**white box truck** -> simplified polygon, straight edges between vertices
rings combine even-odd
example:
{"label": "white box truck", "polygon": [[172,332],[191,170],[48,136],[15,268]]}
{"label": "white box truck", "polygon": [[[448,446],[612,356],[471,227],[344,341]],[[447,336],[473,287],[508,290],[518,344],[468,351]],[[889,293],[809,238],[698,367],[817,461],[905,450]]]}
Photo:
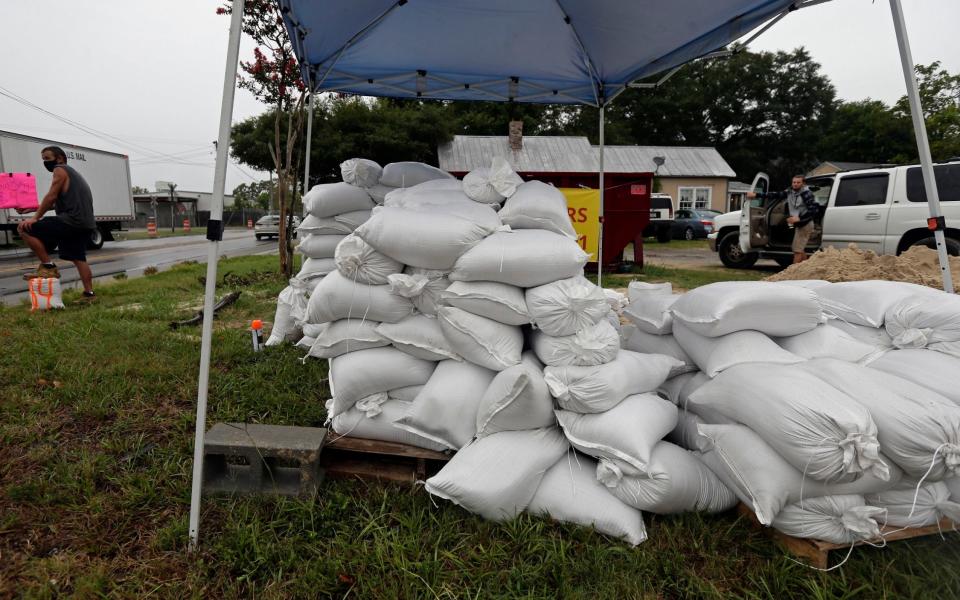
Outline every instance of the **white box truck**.
{"label": "white box truck", "polygon": [[[133,221],[135,217],[128,156],[52,140],[47,140],[0,130],[0,173],[31,173],[36,177],[38,201],[43,197],[51,185],[52,175],[43,166],[40,156],[43,148],[52,145],[60,146],[66,152],[68,164],[78,171],[88,183],[92,191],[94,214],[97,226],[88,245],[92,249],[99,249],[105,240],[113,241],[112,231],[120,230],[124,222]],[[18,223],[31,215],[20,215],[13,209],[0,209],[0,241],[11,242]]]}

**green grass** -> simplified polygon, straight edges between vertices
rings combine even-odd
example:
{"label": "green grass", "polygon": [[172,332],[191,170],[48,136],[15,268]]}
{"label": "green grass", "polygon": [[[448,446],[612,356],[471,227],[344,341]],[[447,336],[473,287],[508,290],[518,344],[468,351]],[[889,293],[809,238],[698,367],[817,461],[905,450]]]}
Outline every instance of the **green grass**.
{"label": "green grass", "polygon": [[[632,281],[641,281],[654,283],[663,282],[671,282],[676,289],[688,290],[704,285],[721,281],[738,280],[759,280],[771,274],[760,270],[747,270],[729,269],[722,267],[707,269],[684,269],[651,265],[647,265],[642,269],[636,267],[634,273],[624,274],[604,273],[602,280],[604,287],[622,288],[627,286]],[[591,281],[596,282],[596,274],[587,275]]]}
{"label": "green grass", "polygon": [[168,229],[164,229],[158,228],[157,235],[151,237],[147,231],[131,231],[115,234],[118,239],[129,240],[137,240],[159,238],[188,236],[201,235],[205,235],[205,229],[198,227],[193,227],[189,233],[179,228],[172,232]]}
{"label": "green grass", "polygon": [[[29,314],[24,307],[0,307],[0,563],[0,598],[108,597],[277,598],[356,597],[360,598],[487,597],[655,598],[708,597],[795,598],[956,597],[960,587],[958,535],[893,543],[886,549],[858,548],[842,569],[823,575],[793,562],[765,536],[734,515],[645,516],[650,539],[635,549],[586,529],[526,516],[501,524],[484,521],[447,502],[434,503],[420,487],[328,481],[315,501],[245,497],[206,498],[201,523],[201,550],[192,556],[186,550],[199,328],[168,330],[168,321],[189,318],[202,300],[202,265],[183,265],[156,275],[102,286],[98,303],[49,314]],[[246,324],[253,318],[273,319],[274,300],[285,281],[271,272],[277,257],[248,257],[223,261],[221,272],[231,272],[219,293],[242,287],[241,300],[218,315],[213,348],[209,422],[238,421],[315,426],[324,422],[323,400],[327,395],[325,361],[299,362],[301,352],[286,346],[252,354]],[[653,281],[671,279],[687,288],[709,282],[715,274],[653,268],[631,277]]]}
{"label": "green grass", "polygon": [[659,243],[653,238],[648,238],[644,240],[644,249],[650,251],[690,250],[691,249],[701,249],[705,250],[709,248],[708,239],[684,240],[672,240],[667,243]]}

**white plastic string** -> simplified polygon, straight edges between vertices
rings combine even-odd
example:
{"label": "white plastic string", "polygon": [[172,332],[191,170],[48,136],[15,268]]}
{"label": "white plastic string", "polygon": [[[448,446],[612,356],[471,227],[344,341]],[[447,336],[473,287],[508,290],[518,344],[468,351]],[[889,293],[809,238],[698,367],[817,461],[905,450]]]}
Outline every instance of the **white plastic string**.
{"label": "white plastic string", "polygon": [[[930,465],[925,473],[920,479],[917,484],[910,510],[905,520],[909,520],[913,515],[915,511],[919,497],[920,491],[924,482],[931,472],[936,464],[937,456],[942,449],[951,444],[947,443],[944,443],[937,447],[933,455]],[[881,535],[885,537],[889,535],[909,529],[909,526],[905,526],[898,529],[887,532],[882,532]]]}

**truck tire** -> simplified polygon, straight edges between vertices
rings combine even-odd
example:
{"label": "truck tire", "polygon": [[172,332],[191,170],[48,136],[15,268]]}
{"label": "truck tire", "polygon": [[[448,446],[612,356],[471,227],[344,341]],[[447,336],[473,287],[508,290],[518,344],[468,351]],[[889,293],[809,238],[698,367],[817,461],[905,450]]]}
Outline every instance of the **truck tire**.
{"label": "truck tire", "polygon": [[774,257],[775,262],[781,267],[786,268],[793,264],[793,256],[781,256],[779,255]]}
{"label": "truck tire", "polygon": [[[953,256],[960,256],[960,241],[957,240],[951,237],[946,237],[945,239],[948,255]],[[936,250],[936,242],[935,237],[931,236],[916,241],[910,246],[924,246],[934,250]]]}
{"label": "truck tire", "polygon": [[718,244],[718,253],[722,263],[728,268],[747,269],[752,267],[758,259],[757,253],[743,253],[740,248],[739,243],[739,234],[735,232],[731,232],[724,236]]}
{"label": "truck tire", "polygon": [[659,228],[656,232],[656,239],[658,243],[670,243],[672,236],[671,228],[668,226]]}
{"label": "truck tire", "polygon": [[104,238],[103,234],[98,227],[91,232],[90,237],[87,243],[87,248],[91,250],[98,250],[102,248],[104,243]]}

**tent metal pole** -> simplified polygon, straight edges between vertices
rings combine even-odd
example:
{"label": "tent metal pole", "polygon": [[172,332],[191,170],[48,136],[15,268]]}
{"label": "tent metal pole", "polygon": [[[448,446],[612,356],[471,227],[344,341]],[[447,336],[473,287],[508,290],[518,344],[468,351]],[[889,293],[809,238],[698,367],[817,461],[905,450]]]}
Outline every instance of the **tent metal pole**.
{"label": "tent metal pole", "polygon": [[604,138],[605,122],[604,107],[602,104],[599,109],[599,206],[598,232],[597,285],[602,288],[603,244],[604,202],[605,187],[604,180],[604,150],[605,142]]}
{"label": "tent metal pole", "polygon": [[[900,0],[890,0],[890,4],[898,45],[918,150],[931,220],[937,222],[942,218],[939,197],[934,175],[933,165],[914,68],[914,63],[905,24],[903,12]],[[939,226],[933,230],[941,268],[943,287],[946,292],[953,294],[954,290],[943,228]]]}
{"label": "tent metal pole", "polygon": [[312,142],[312,127],[314,112],[315,93],[311,90],[309,101],[306,137],[306,145],[303,184],[303,196],[309,191],[309,182],[310,166]]}
{"label": "tent metal pole", "polygon": [[244,13],[244,0],[233,0],[232,12],[223,89],[213,191],[207,230],[208,248],[198,387],[190,513],[189,518],[189,550],[196,550],[198,544],[203,470],[203,455],[212,339],[213,313],[219,254],[219,242],[222,237],[222,216],[227,164],[231,137],[231,127],[242,24]]}

